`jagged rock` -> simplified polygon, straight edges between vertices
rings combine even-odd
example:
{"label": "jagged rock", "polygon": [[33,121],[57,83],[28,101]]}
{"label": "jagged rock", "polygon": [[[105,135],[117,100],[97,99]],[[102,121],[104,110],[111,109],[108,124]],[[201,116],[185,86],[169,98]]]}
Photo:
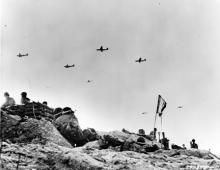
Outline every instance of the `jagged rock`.
{"label": "jagged rock", "polygon": [[89,142],[94,141],[99,139],[99,137],[96,131],[94,131],[96,130],[92,128],[88,128],[83,130],[83,134],[87,141]]}
{"label": "jagged rock", "polygon": [[[65,146],[71,148],[73,147],[66,141],[66,140],[58,131],[51,122],[48,121],[44,119],[39,120],[31,118],[24,121],[19,121],[14,124],[7,124],[7,126],[4,125],[6,124],[2,124],[3,129],[2,130],[2,136],[3,140],[9,140],[14,143],[39,143],[44,145],[48,143],[55,143],[61,146]],[[7,118],[9,117],[8,115]]]}
{"label": "jagged rock", "polygon": [[79,125],[78,120],[74,114],[75,113],[71,110],[72,111],[66,111],[66,113],[58,117],[55,121],[56,126],[60,133],[74,146],[81,146],[85,144],[86,143],[86,139],[83,134],[82,130]]}
{"label": "jagged rock", "polygon": [[10,115],[5,112],[1,112],[1,136],[3,139],[8,135],[12,135],[14,134],[10,134],[12,131],[13,133],[13,131],[17,124],[18,126],[20,119],[20,118],[18,115],[19,119],[14,117],[15,116]]}
{"label": "jagged rock", "polygon": [[[57,170],[120,170],[124,169],[131,170],[148,170],[154,169],[163,170],[186,169],[201,169],[205,170],[212,169],[220,169],[220,161],[216,159],[204,159],[210,153],[198,150],[197,151],[193,150],[183,152],[173,157],[169,156],[176,150],[160,150],[146,154],[139,153],[130,151],[118,152],[114,151],[110,149],[100,150],[84,146],[72,149],[60,146],[56,144],[46,144],[48,145],[32,144],[21,145],[15,144],[10,144],[3,141],[3,145],[1,159],[2,165],[1,170],[8,170],[15,169],[19,167],[18,169],[31,169],[48,170],[50,169]],[[197,157],[194,152],[202,152],[203,158]]]}

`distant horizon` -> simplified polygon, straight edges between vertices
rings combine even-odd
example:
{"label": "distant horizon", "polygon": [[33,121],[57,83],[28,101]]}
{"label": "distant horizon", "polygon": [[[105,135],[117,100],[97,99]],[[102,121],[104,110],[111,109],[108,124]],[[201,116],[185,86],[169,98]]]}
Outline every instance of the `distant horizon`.
{"label": "distant horizon", "polygon": [[[205,0],[197,1],[186,0],[179,2],[174,0],[160,1],[142,0],[138,1],[126,0],[105,0],[82,1],[72,0],[49,0],[45,1],[41,0],[36,1],[32,0],[9,0],[1,2],[1,44],[0,75],[0,104],[4,102],[3,92],[7,91],[20,104],[20,93],[26,90],[30,99],[41,102],[48,101],[48,105],[54,107],[63,107],[68,106],[77,111],[76,115],[82,128],[91,127],[97,130],[105,131],[126,129],[133,132],[143,128],[147,134],[153,129],[157,100],[159,93],[166,100],[167,106],[163,115],[163,128],[168,139],[178,145],[184,144],[189,148],[189,142],[194,138],[198,144],[200,149],[210,149],[215,153],[220,154],[220,137],[218,133],[220,116],[219,112],[220,90],[220,70],[219,63],[220,25],[218,21],[220,16],[220,0],[209,1]],[[101,46],[108,47],[108,51],[102,52],[95,50]],[[146,62],[138,63],[134,61],[140,58],[146,58]],[[67,64],[74,64],[75,67],[67,69],[63,67]],[[24,57],[16,57],[20,53],[29,55]],[[185,106],[179,110],[178,106]],[[143,111],[149,113],[143,115]],[[91,83],[86,82],[93,79]]]}

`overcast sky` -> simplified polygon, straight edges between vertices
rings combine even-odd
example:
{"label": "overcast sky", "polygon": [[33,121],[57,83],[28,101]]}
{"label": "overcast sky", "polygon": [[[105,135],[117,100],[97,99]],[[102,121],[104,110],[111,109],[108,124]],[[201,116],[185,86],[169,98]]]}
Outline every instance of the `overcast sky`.
{"label": "overcast sky", "polygon": [[[156,0],[20,0],[1,0],[1,38],[0,83],[2,96],[0,102],[4,102],[3,92],[8,91],[15,100],[20,104],[20,93],[26,90],[31,99],[42,102],[46,99],[51,107],[69,106],[77,110],[76,114],[82,128],[91,127],[103,131],[127,129],[135,132],[142,127],[148,133],[152,131],[158,93],[168,102],[163,117],[163,129],[172,143],[189,145],[190,139],[195,138],[200,148],[207,149],[220,153],[220,137],[219,133],[220,125],[220,114],[219,110],[220,96],[220,68],[219,64],[220,44],[220,0],[184,0],[180,1],[172,0],[161,1]],[[95,50],[101,46],[108,47],[109,51],[101,53]],[[148,61],[140,64],[133,61],[139,57],[146,58]],[[21,58],[15,57],[19,53],[30,53],[27,57]],[[64,69],[65,64],[75,64],[76,68]],[[93,80],[92,84],[87,82],[88,79]],[[177,109],[179,105],[185,106],[181,109]],[[141,112],[149,113],[143,116]]]}

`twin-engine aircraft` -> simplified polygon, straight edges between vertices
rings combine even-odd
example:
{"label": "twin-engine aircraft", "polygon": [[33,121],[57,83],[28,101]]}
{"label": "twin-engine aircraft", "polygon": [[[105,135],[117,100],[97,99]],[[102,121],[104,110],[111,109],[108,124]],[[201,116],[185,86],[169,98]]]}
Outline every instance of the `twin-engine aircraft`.
{"label": "twin-engine aircraft", "polygon": [[28,53],[24,54],[19,53],[17,56],[20,57],[28,56]]}
{"label": "twin-engine aircraft", "polygon": [[106,51],[109,49],[107,48],[103,48],[103,46],[102,46],[98,49],[96,49],[96,50],[101,52]]}
{"label": "twin-engine aircraft", "polygon": [[146,62],[146,58],[144,59],[142,59],[141,57],[137,60],[134,61],[139,63],[143,62]]}
{"label": "twin-engine aircraft", "polygon": [[74,64],[70,65],[66,64],[68,65],[63,66],[66,68],[75,67],[75,65]]}

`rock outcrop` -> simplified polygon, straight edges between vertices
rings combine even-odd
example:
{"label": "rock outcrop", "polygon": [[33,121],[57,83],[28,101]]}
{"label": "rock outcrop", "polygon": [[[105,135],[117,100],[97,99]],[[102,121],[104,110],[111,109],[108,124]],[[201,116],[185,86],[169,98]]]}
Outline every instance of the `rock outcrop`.
{"label": "rock outcrop", "polygon": [[[0,170],[7,170],[17,169],[22,170],[80,170],[120,170],[124,169],[131,170],[145,170],[149,169],[156,170],[177,170],[192,169],[215,170],[220,169],[220,159],[215,155],[208,151],[204,151],[197,149],[181,149],[181,148],[169,150],[160,149],[162,145],[153,140],[141,130],[138,134],[132,133],[126,130],[121,131],[103,132],[97,132],[93,129],[85,129],[83,132],[80,127],[77,119],[71,109],[63,109],[61,114],[56,120],[50,121],[51,119],[29,117],[25,118],[25,116],[11,115],[1,111],[1,129]],[[71,147],[75,145],[82,147]]]}
{"label": "rock outcrop", "polygon": [[17,169],[15,168],[26,170],[32,169],[47,170],[51,169],[56,170],[120,170],[124,169],[131,170],[170,170],[199,169],[208,170],[212,169],[215,170],[220,169],[220,161],[214,158],[208,151],[194,150],[186,150],[182,151],[176,150],[160,150],[146,154],[129,151],[120,152],[109,149],[100,150],[98,149],[90,148],[89,145],[72,149],[60,146],[56,144],[49,144],[45,145],[37,144],[25,144],[27,145],[10,144],[4,141],[3,145],[1,159],[2,166],[1,169],[6,170]]}
{"label": "rock outcrop", "polygon": [[2,139],[5,140],[9,141],[13,143],[27,143],[25,144],[32,143],[39,143],[43,144],[52,143],[58,144],[58,145],[67,147],[72,148],[72,146],[67,141],[58,131],[51,122],[48,121],[44,119],[39,120],[31,118],[29,119],[24,120],[20,119],[20,120],[6,114],[2,114],[1,117],[1,125],[2,129],[1,134]]}
{"label": "rock outcrop", "polygon": [[125,133],[123,129],[122,132],[118,131],[114,131],[106,133],[107,132],[99,132],[100,137],[101,137],[98,143],[99,143],[101,149],[106,149],[110,147],[115,150],[122,151],[131,151],[143,153],[153,152],[157,150],[161,147],[161,144],[144,137],[144,135],[141,135],[133,133]]}
{"label": "rock outcrop", "polygon": [[55,124],[60,133],[74,146],[80,146],[84,145],[87,141],[83,134],[83,132],[79,125],[79,124],[78,120],[74,114],[74,112],[70,109],[69,111],[68,108],[66,112],[64,109],[65,112],[55,120]]}

